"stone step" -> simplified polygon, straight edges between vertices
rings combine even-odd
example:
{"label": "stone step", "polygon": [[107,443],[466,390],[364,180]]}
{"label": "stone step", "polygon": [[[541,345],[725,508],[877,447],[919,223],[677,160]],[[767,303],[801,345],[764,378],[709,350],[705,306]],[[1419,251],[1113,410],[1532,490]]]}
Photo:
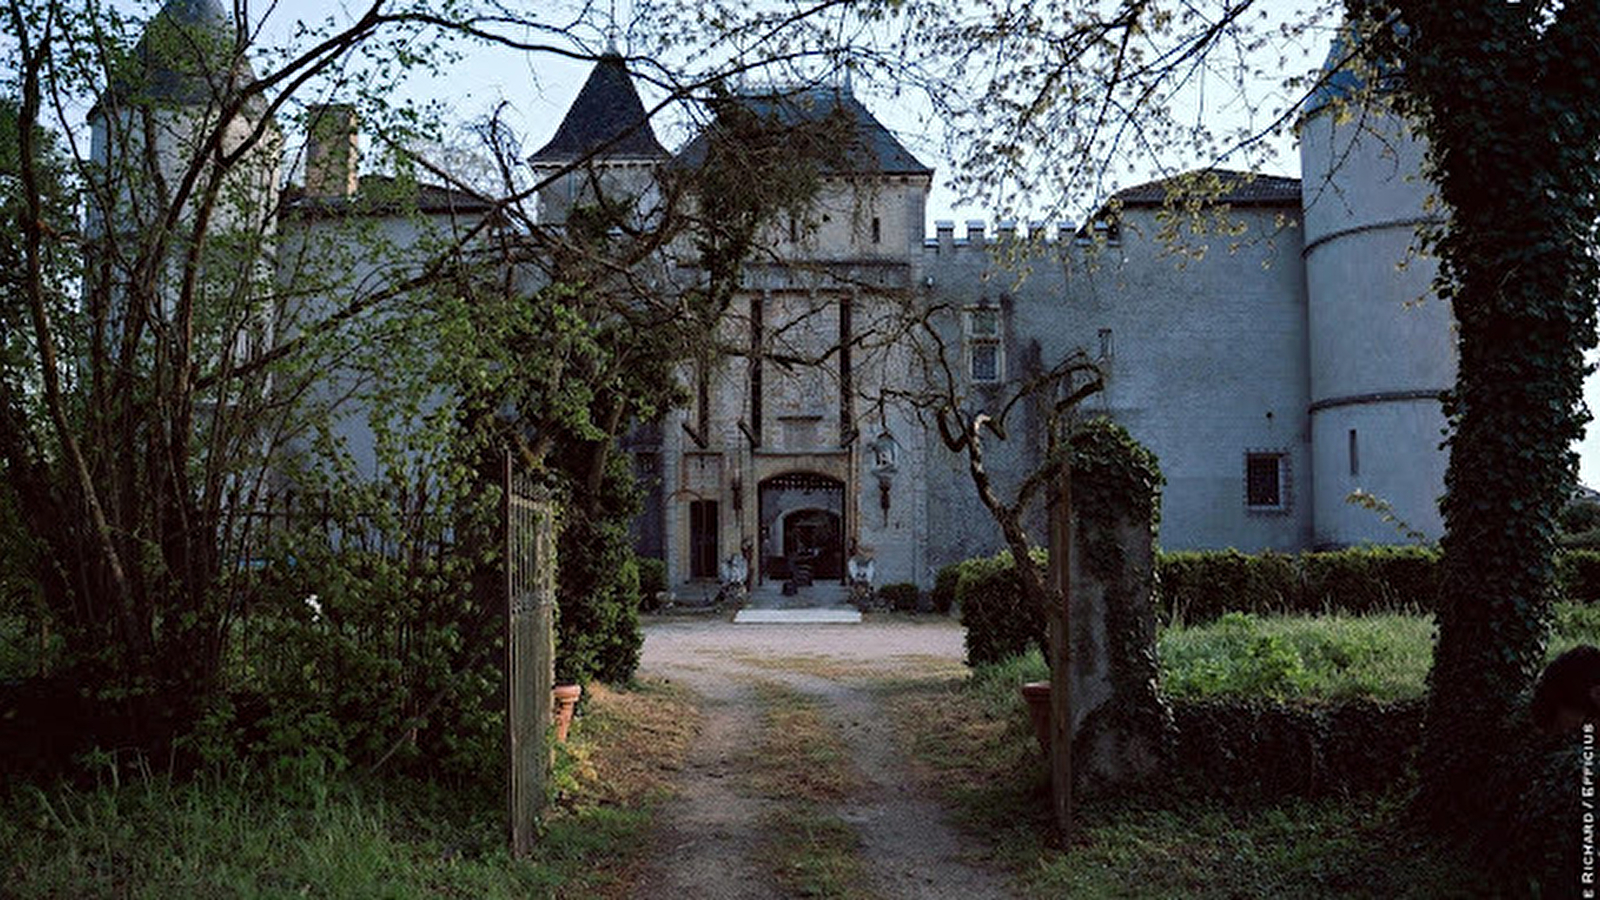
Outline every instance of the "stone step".
{"label": "stone step", "polygon": [[733,622],[737,624],[859,624],[862,620],[861,612],[852,608],[825,607],[820,608],[772,609],[742,609],[735,615]]}

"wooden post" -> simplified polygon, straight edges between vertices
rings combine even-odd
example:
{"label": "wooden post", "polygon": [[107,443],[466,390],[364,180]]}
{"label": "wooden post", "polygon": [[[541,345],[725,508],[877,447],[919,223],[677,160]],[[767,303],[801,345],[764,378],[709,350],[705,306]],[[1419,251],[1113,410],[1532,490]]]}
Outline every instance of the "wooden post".
{"label": "wooden post", "polygon": [[1070,849],[1073,836],[1072,795],[1073,781],[1072,748],[1073,743],[1070,596],[1070,555],[1072,543],[1071,471],[1069,461],[1064,458],[1049,490],[1049,565],[1047,585],[1049,604],[1047,611],[1049,661],[1051,670],[1050,767],[1053,813],[1064,849]]}

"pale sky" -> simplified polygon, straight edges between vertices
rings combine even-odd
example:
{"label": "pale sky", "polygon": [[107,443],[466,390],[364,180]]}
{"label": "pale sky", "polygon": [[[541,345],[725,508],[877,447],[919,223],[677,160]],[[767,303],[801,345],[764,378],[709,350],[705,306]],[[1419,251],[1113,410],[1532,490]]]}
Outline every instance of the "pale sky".
{"label": "pale sky", "polygon": [[[523,148],[530,153],[551,137],[587,74],[591,64],[558,55],[481,47],[464,49],[463,57],[450,65],[446,78],[420,77],[410,79],[399,94],[417,101],[442,102],[448,118],[466,122],[483,116],[504,101],[506,119],[520,134]],[[853,87],[869,108],[921,160],[935,169],[935,184],[929,200],[929,230],[934,219],[982,219],[992,222],[995,216],[981,209],[958,208],[945,176],[951,166],[926,105],[907,95],[893,96],[893,86],[857,79]],[[349,18],[341,9],[364,9],[366,4],[344,0],[331,4],[314,0],[281,0],[271,7],[251,6],[252,16],[269,15],[263,33],[268,41],[290,34],[300,17],[316,21],[328,16]],[[635,0],[611,0],[607,3],[574,4],[568,0],[538,0],[539,15],[549,22],[563,8],[588,11],[589,20],[574,31],[588,45],[571,49],[592,53],[605,45],[608,9],[616,9],[618,19],[626,20]],[[1313,32],[1284,57],[1284,67],[1274,59],[1261,64],[1266,71],[1257,81],[1270,93],[1284,75],[1314,69],[1326,55],[1332,31],[1324,27]],[[1600,428],[1598,423],[1579,447],[1581,481],[1600,487]],[[1274,157],[1262,169],[1274,174],[1299,176],[1298,156],[1289,135],[1273,143]],[[657,121],[657,134],[669,150],[683,144],[689,131],[681,115]],[[1208,120],[1227,122],[1243,113],[1237,108],[1213,101],[1206,107]],[[1279,17],[1291,16],[1303,4],[1292,0],[1263,0],[1268,12]],[[1600,378],[1591,377],[1585,393],[1591,408],[1600,409]],[[625,53],[642,49],[631,44],[626,26],[619,30],[619,45]],[[1153,170],[1128,172],[1121,185],[1147,180]],[[663,95],[644,84],[639,88],[648,107]]]}

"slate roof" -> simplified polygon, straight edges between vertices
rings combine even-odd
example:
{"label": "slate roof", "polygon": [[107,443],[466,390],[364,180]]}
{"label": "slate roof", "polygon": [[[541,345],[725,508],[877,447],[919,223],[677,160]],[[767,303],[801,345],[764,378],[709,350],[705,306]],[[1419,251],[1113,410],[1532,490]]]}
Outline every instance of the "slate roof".
{"label": "slate roof", "polygon": [[[233,19],[216,0],[169,0],[147,25],[133,54],[138,70],[112,77],[107,93],[119,101],[172,104],[206,105],[257,80],[248,60],[237,54]],[[246,112],[258,115],[265,103],[259,98],[253,98]],[[91,118],[98,113],[107,96],[102,94],[89,114]],[[231,66],[231,78],[225,71]]]}
{"label": "slate roof", "polygon": [[1117,192],[1113,197],[1125,207],[1156,206],[1164,205],[1171,191],[1186,189],[1185,180],[1195,178],[1217,177],[1219,191],[1213,202],[1237,206],[1266,205],[1299,205],[1301,201],[1301,182],[1294,178],[1222,169],[1202,170],[1138,185]]}
{"label": "slate roof", "polygon": [[594,155],[599,158],[624,159],[665,159],[670,155],[656,138],[622,58],[615,54],[606,54],[599,59],[551,140],[529,158],[533,162],[567,163]]}
{"label": "slate roof", "polygon": [[1350,101],[1358,97],[1366,88],[1368,78],[1375,73],[1378,79],[1377,91],[1381,93],[1395,89],[1399,85],[1400,71],[1394,64],[1381,62],[1375,65],[1354,52],[1359,49],[1360,39],[1352,24],[1347,21],[1337,30],[1321,70],[1319,83],[1305,102],[1301,115],[1308,117],[1330,105]]}
{"label": "slate roof", "polygon": [[[786,92],[769,91],[742,95],[739,100],[760,115],[786,125],[820,121],[833,114],[842,113],[851,124],[852,137],[837,159],[824,162],[822,172],[829,174],[880,174],[931,175],[933,170],[919,161],[846,87],[821,86]],[[678,165],[696,167],[704,162],[710,140],[703,132],[684,148],[675,161]]]}

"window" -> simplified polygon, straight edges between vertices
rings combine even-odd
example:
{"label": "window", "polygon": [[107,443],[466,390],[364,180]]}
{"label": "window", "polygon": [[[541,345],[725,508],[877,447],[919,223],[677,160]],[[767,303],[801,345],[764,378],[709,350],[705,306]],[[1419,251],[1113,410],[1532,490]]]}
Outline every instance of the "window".
{"label": "window", "polygon": [[1098,332],[1099,354],[1099,358],[1103,360],[1111,358],[1114,350],[1113,339],[1113,331],[1109,328],[1100,328]]}
{"label": "window", "polygon": [[1348,450],[1350,475],[1353,477],[1360,475],[1357,429],[1350,429],[1348,433]]}
{"label": "window", "polygon": [[1253,510],[1283,510],[1287,508],[1287,468],[1285,455],[1278,452],[1251,452],[1246,454],[1245,478],[1246,484],[1246,506]]}
{"label": "window", "polygon": [[880,218],[875,216],[871,221],[871,240],[873,244],[877,244],[881,242],[881,223]]}
{"label": "window", "polygon": [[966,330],[969,376],[973,382],[998,382],[1004,379],[1003,349],[1001,343],[1000,310],[992,307],[977,307],[966,312]]}

